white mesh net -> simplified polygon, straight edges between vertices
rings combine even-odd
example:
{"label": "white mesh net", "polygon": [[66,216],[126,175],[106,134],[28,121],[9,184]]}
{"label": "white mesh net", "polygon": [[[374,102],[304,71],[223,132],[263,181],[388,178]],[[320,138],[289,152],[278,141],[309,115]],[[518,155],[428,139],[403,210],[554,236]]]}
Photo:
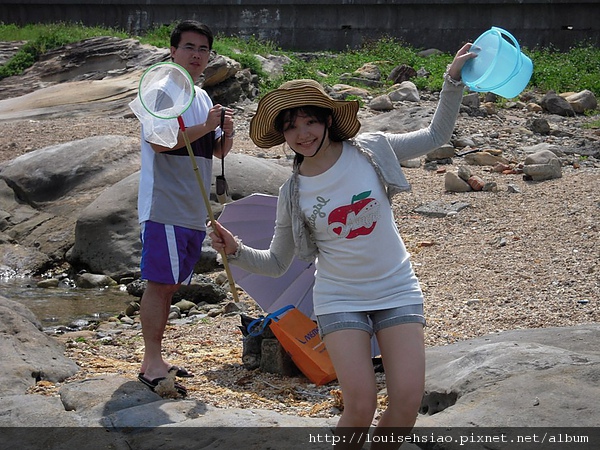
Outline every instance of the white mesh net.
{"label": "white mesh net", "polygon": [[180,66],[174,63],[158,63],[146,70],[141,78],[137,97],[129,104],[130,108],[138,118],[143,125],[144,139],[155,144],[171,148],[176,144],[179,126],[177,118],[190,107],[194,94],[194,84],[189,74]]}

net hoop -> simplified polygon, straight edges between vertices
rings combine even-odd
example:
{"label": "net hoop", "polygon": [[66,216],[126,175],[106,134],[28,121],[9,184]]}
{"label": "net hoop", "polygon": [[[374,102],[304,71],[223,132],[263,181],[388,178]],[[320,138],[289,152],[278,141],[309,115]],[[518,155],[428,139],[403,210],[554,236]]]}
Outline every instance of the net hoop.
{"label": "net hoop", "polygon": [[[193,81],[189,73],[181,66],[173,62],[159,62],[146,69],[139,81],[138,90],[139,99],[144,109],[151,115],[159,119],[173,119],[178,117],[182,114],[190,107],[195,95],[195,90]],[[185,96],[184,100],[177,103],[176,108],[171,107],[167,109],[167,115],[156,110],[156,101],[154,107],[148,103],[148,99],[145,94],[149,89],[152,90],[158,84],[162,84],[159,89],[179,89],[175,96],[178,100]],[[157,98],[150,96],[152,101]]]}

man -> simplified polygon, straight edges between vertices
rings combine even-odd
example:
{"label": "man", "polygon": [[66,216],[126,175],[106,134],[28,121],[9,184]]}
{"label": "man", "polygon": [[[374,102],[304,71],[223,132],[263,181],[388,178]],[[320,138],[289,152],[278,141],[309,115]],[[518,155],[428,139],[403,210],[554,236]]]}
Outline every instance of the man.
{"label": "man", "polygon": [[[138,379],[153,390],[167,375],[169,371],[175,371],[177,376],[193,376],[187,370],[172,365],[162,358],[162,342],[173,295],[182,283],[186,284],[190,282],[194,267],[200,256],[206,229],[207,212],[181,131],[173,148],[159,146],[143,139],[141,144],[142,162],[138,198],[138,210],[142,242],[141,275],[148,283],[142,298],[140,313],[145,350],[140,372]],[[226,110],[223,127],[220,129],[222,105],[214,105],[205,91],[197,86],[192,104],[182,115],[205,189],[209,193],[212,174],[212,157],[224,158],[232,147],[233,130],[232,111]],[[198,80],[207,66],[213,43],[213,34],[207,26],[195,21],[188,20],[178,24],[171,34],[170,43],[171,60],[188,71],[194,81]],[[176,390],[183,396],[187,395],[187,389],[179,383],[175,383]]]}

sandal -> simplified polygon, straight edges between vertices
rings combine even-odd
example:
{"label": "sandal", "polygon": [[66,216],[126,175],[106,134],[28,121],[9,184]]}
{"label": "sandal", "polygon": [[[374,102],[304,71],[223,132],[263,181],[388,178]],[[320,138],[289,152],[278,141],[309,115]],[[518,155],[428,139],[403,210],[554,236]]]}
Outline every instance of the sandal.
{"label": "sandal", "polygon": [[[138,376],[138,380],[148,387],[154,392],[160,382],[166,379],[166,377],[161,377],[150,380],[140,373]],[[174,387],[178,394],[179,394],[183,397],[187,397],[187,389],[182,385],[176,382],[175,381]]]}

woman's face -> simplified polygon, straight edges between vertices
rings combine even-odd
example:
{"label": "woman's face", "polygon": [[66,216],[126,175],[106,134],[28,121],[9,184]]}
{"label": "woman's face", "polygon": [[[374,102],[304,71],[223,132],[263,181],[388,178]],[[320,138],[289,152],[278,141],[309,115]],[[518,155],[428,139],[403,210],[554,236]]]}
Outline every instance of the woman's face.
{"label": "woman's face", "polygon": [[320,122],[313,116],[309,115],[302,111],[298,111],[294,119],[290,121],[288,117],[284,121],[283,134],[287,144],[296,152],[305,156],[313,156],[322,143],[327,124]]}

